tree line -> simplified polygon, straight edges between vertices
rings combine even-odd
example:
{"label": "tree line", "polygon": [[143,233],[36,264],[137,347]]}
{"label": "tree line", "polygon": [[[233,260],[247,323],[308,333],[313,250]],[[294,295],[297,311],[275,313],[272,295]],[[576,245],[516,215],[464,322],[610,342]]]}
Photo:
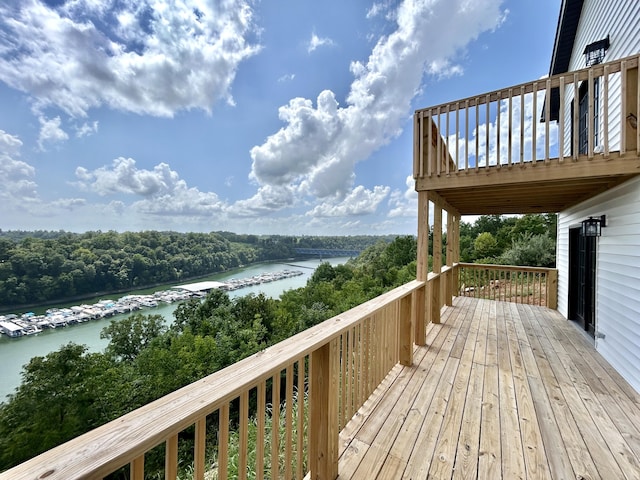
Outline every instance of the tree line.
{"label": "tree line", "polygon": [[77,234],[62,231],[48,232],[0,231],[0,308],[7,310],[12,306],[33,305],[100,294],[118,292],[166,283],[179,282],[257,262],[295,257],[295,248],[307,247],[338,248],[361,250],[378,241],[381,237],[366,236],[346,237],[305,237],[240,235],[228,232],[186,233],[150,231],[120,233],[112,231]]}

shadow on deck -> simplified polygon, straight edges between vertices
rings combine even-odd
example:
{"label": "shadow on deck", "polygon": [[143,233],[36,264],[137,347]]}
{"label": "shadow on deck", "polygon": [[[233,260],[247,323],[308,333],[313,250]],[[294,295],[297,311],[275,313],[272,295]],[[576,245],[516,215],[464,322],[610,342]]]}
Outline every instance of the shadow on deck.
{"label": "shadow on deck", "polygon": [[441,324],[428,326],[427,347],[416,347],[413,367],[396,366],[340,434],[340,479],[445,478],[515,479],[519,478],[606,479],[640,478],[640,397],[601,356],[578,328],[555,311],[543,307],[458,297],[443,315]]}

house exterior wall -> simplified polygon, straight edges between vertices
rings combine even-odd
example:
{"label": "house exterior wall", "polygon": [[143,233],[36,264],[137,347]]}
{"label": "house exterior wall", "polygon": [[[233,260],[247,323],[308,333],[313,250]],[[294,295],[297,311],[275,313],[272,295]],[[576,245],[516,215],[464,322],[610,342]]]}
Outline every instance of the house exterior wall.
{"label": "house exterior wall", "polygon": [[[567,318],[569,307],[569,229],[590,216],[607,215],[607,225],[598,241],[596,257],[596,336],[595,340],[596,348],[607,360],[636,390],[640,392],[640,178],[636,178],[581,204],[560,213],[558,217],[557,265],[559,271],[558,286],[558,310]],[[584,50],[586,45],[610,36],[610,46],[603,61],[611,61],[640,52],[640,2],[636,0],[619,0],[612,9],[610,0],[585,0],[577,29],[569,71],[585,68]],[[609,144],[612,151],[620,149],[620,119],[621,80],[620,74],[612,76],[609,85]],[[567,118],[565,126],[565,154],[570,155],[571,118]],[[565,93],[567,113],[575,90],[571,85]],[[604,127],[600,116],[600,133]]]}
{"label": "house exterior wall", "polygon": [[605,337],[595,339],[597,349],[607,360],[636,390],[640,392],[640,213],[640,178],[636,178],[625,183],[573,208],[560,213],[558,217],[558,246],[557,255],[559,299],[558,309],[563,316],[568,317],[569,227],[579,225],[584,218],[606,214],[607,226],[602,229],[602,235],[598,240],[596,259],[596,332]]}
{"label": "house exterior wall", "polygon": [[[571,59],[568,71],[575,71],[586,67],[584,52],[586,46],[594,42],[606,38],[608,34],[610,38],[610,46],[606,53],[604,61],[610,61],[626,57],[640,52],[640,2],[636,0],[621,0],[616,2],[613,9],[611,0],[585,0],[577,30]],[[620,149],[620,133],[621,119],[620,115],[621,77],[619,73],[611,75],[609,85],[609,148],[613,151]],[[564,155],[571,155],[571,119],[569,114],[574,93],[574,86],[566,87],[565,95],[566,105]],[[598,132],[603,132],[602,115],[600,115]]]}

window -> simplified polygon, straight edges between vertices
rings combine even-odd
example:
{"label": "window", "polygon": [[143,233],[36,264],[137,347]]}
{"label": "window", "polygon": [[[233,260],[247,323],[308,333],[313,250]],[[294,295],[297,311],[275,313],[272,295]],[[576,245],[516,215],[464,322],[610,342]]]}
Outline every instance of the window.
{"label": "window", "polygon": [[586,66],[589,67],[601,63],[604,59],[606,52],[610,45],[610,39],[608,35],[605,39],[599,40],[588,45],[586,47],[584,51],[585,59]]}

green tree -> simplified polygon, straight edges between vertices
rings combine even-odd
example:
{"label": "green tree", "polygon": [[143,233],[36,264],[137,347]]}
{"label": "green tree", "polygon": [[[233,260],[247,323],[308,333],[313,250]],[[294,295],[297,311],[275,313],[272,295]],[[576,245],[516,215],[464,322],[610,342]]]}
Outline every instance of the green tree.
{"label": "green tree", "polygon": [[474,242],[474,246],[475,254],[476,258],[489,258],[493,257],[499,253],[497,242],[494,236],[489,232],[483,232],[478,235]]}
{"label": "green tree", "polygon": [[113,355],[126,361],[134,360],[141,351],[151,344],[152,340],[158,337],[168,330],[164,323],[164,318],[160,315],[145,315],[137,313],[122,320],[116,321],[111,321],[109,325],[102,330],[100,337],[109,340],[109,344],[106,350],[109,354]]}
{"label": "green tree", "polygon": [[102,354],[86,354],[87,347],[71,343],[44,357],[35,357],[24,367],[22,383],[7,403],[0,404],[0,471],[10,467],[98,426],[104,419],[102,410],[95,405],[102,404],[101,397],[107,387],[113,387],[104,381],[104,375],[110,371],[110,364]]}
{"label": "green tree", "polygon": [[534,235],[529,232],[524,232],[518,239],[514,241],[512,247],[501,255],[500,259],[500,263],[511,265],[515,265],[545,267],[555,267],[555,241],[547,234]]}

